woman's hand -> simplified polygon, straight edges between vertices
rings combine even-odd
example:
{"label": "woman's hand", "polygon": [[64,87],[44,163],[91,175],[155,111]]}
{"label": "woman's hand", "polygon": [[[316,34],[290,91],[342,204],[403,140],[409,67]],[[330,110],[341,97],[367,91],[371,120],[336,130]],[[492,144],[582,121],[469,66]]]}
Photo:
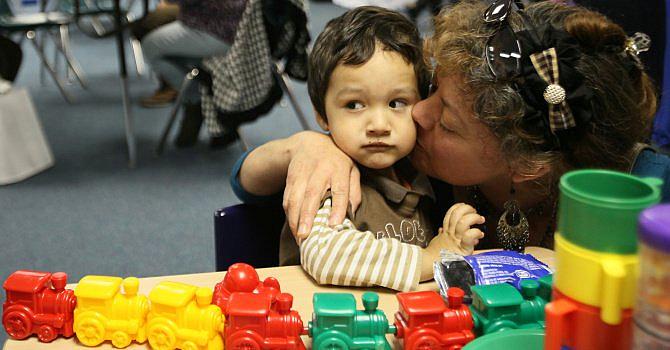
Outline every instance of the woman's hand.
{"label": "woman's hand", "polygon": [[296,237],[300,239],[308,237],[316,214],[325,193],[330,189],[332,194],[333,209],[329,221],[329,225],[341,224],[346,216],[347,208],[350,202],[354,212],[361,201],[360,175],[355,163],[335,145],[329,136],[314,132],[302,132],[291,137],[292,141],[289,148],[290,160],[287,172],[283,203],[289,226]]}

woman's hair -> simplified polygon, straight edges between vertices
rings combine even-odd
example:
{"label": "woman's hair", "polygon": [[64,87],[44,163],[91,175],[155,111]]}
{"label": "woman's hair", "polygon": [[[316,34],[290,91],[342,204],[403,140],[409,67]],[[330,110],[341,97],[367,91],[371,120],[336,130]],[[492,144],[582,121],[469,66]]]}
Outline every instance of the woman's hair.
{"label": "woman's hair", "polygon": [[[656,93],[652,82],[633,57],[625,52],[628,37],[621,27],[600,14],[577,6],[569,6],[548,1],[531,4],[524,10],[525,18],[518,12],[511,13],[508,20],[515,32],[543,28],[564,32],[577,44],[579,54],[574,64],[574,69],[584,77],[583,85],[592,92],[589,120],[577,120],[577,126],[566,132],[560,132],[559,142],[552,140],[551,133],[528,125],[527,116],[530,106],[519,91],[523,82],[496,81],[489,69],[484,54],[487,41],[499,25],[483,23],[483,13],[488,5],[480,1],[463,1],[458,5],[444,10],[436,19],[435,35],[426,42],[426,57],[436,60],[441,72],[459,75],[464,83],[465,98],[472,103],[474,115],[484,122],[501,141],[503,154],[517,170],[530,174],[548,164],[552,170],[551,181],[569,169],[586,167],[625,170],[631,166],[632,151],[636,143],[645,141],[648,136],[651,119],[656,109]],[[548,119],[548,106],[541,115]]]}
{"label": "woman's hair", "polygon": [[308,91],[314,108],[323,118],[327,118],[325,107],[325,98],[331,75],[337,65],[342,64],[355,66],[364,64],[373,56],[377,47],[400,54],[408,64],[413,65],[420,91],[423,97],[427,93],[428,81],[428,73],[423,59],[422,40],[415,25],[400,13],[375,6],[363,6],[351,10],[329,21],[323,31],[317,38],[309,57],[308,70]]}

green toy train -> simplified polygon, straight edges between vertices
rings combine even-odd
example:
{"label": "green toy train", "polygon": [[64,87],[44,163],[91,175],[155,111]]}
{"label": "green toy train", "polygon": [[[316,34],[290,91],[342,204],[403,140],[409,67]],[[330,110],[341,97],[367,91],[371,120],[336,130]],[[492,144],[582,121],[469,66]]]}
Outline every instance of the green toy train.
{"label": "green toy train", "polygon": [[524,279],[520,282],[521,292],[510,284],[478,285],[472,287],[473,299],[470,308],[473,317],[475,333],[479,336],[510,329],[543,329],[545,325],[545,305],[550,301],[551,293],[551,275],[541,280]]}
{"label": "green toy train", "polygon": [[362,299],[364,310],[356,310],[356,301],[353,295],[342,293],[316,293],[313,297],[313,320],[308,323],[308,332],[313,341],[313,348],[327,350],[361,349],[392,350],[386,338],[386,334],[396,334],[396,327],[388,322],[387,318],[383,312],[377,309],[379,297],[376,293],[367,292],[363,294]]}

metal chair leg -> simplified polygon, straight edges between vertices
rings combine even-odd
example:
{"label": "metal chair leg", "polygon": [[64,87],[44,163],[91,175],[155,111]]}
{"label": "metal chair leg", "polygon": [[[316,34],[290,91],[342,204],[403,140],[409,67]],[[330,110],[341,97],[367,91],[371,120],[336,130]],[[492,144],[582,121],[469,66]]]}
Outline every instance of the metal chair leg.
{"label": "metal chair leg", "polygon": [[28,31],[26,34],[26,38],[28,38],[37,52],[38,56],[42,61],[43,65],[52,77],[64,99],[69,103],[73,103],[73,99],[67,92],[61,82],[52,66],[49,63],[46,57],[42,47],[36,42],[35,37],[35,31]]}
{"label": "metal chair leg", "polygon": [[[102,36],[105,34],[106,30],[104,26],[98,17],[100,16],[90,16],[89,19],[91,22],[91,24],[97,35]],[[91,0],[84,0],[84,4],[85,4],[87,8],[94,8],[97,6],[96,5],[95,1]]]}
{"label": "metal chair leg", "polygon": [[240,146],[243,152],[245,152],[249,150],[250,148],[250,144],[244,134],[241,129],[241,127],[238,127],[236,131],[238,133],[240,142]]}
{"label": "metal chair leg", "polygon": [[163,152],[165,144],[180,109],[183,98],[186,91],[193,81],[199,74],[199,69],[194,68],[189,72],[187,73],[183,81],[178,94],[171,111],[170,116],[166,125],[163,131],[160,139],[155,151],[156,155],[161,155]]}
{"label": "metal chair leg", "polygon": [[128,81],[127,76],[121,76],[122,90],[122,96],[124,112],[124,120],[126,139],[128,149],[129,163],[129,168],[135,168],[136,164],[137,154],[137,150],[135,138],[134,125],[132,116],[130,108],[130,104],[128,90]]}
{"label": "metal chair leg", "polygon": [[83,88],[88,88],[84,73],[82,68],[78,61],[72,53],[71,44],[69,33],[69,25],[60,25],[59,30],[61,47],[61,51],[65,57],[65,58],[70,69]]}
{"label": "metal chair leg", "polygon": [[[40,85],[43,86],[46,84],[45,72],[46,68],[44,64],[40,67],[40,72],[39,77]],[[45,46],[45,40],[44,35],[40,35],[37,39],[39,41],[39,45],[41,48],[41,50],[44,50]],[[38,37],[37,36],[37,32],[35,30],[34,33],[34,38]],[[46,65],[46,55],[43,61]],[[54,71],[55,73],[55,68]]]}
{"label": "metal chair leg", "polygon": [[144,75],[145,71],[145,62],[144,60],[141,46],[140,41],[135,38],[131,38],[130,43],[131,41],[131,46],[133,51],[136,69],[137,75],[140,76]]}
{"label": "metal chair leg", "polygon": [[281,72],[276,64],[273,67],[273,72],[276,76],[282,90],[288,95],[290,102],[304,131],[305,130],[309,130],[310,128],[306,118],[300,107],[298,102],[290,86],[290,82],[285,73]]}
{"label": "metal chair leg", "polygon": [[59,50],[61,54],[62,53],[68,66],[69,70],[71,70],[82,87],[82,88],[87,89],[87,84],[83,76],[82,69],[75,57],[72,55],[70,46],[69,45],[69,31],[66,25],[60,26],[59,36],[56,35],[50,32],[49,33],[56,47],[56,54]]}
{"label": "metal chair leg", "polygon": [[[60,71],[60,56],[58,48],[58,44],[54,42],[53,57],[53,68],[57,75],[59,75]],[[68,68],[66,65],[65,69],[66,75],[65,73],[64,83],[69,84],[69,81],[67,73]],[[48,36],[52,37],[53,39],[53,34],[50,29],[46,30]]]}
{"label": "metal chair leg", "polygon": [[131,112],[128,90],[127,67],[125,58],[124,31],[122,30],[120,1],[116,0],[114,3],[114,13],[116,33],[115,33],[121,82],[122,86],[122,95],[124,111],[124,119],[126,139],[128,150],[128,164],[130,168],[134,168],[137,163],[137,149],[135,141],[135,137],[133,120]]}

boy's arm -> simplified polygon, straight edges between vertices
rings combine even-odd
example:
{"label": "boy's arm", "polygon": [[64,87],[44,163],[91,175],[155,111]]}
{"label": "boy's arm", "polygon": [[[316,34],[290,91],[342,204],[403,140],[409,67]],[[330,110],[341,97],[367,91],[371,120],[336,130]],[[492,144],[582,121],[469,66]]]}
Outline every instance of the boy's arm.
{"label": "boy's arm", "polygon": [[396,239],[388,238],[376,239],[374,233],[367,231],[358,231],[347,218],[344,223],[333,228],[328,226],[328,220],[332,209],[329,197],[318,212],[310,236],[300,243],[301,265],[319,284],[326,284],[354,286],[367,286],[376,285],[402,291],[408,291],[417,288],[423,269],[423,249],[418,246],[403,243]]}

